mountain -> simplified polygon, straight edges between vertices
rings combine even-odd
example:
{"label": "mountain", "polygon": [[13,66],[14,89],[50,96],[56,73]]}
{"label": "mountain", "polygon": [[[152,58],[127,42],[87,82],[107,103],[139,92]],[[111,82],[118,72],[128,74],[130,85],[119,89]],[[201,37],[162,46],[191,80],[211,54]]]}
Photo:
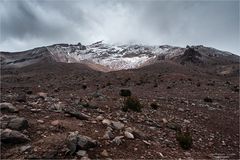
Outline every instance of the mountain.
{"label": "mountain", "polygon": [[79,43],[75,45],[65,44],[57,44],[21,52],[1,52],[0,101],[0,115],[1,159],[140,159],[218,159],[222,157],[229,159],[239,159],[239,56],[212,48],[203,46],[188,46],[184,48],[165,45],[159,46],[133,45],[112,45],[98,42],[90,45],[83,45]]}
{"label": "mountain", "polygon": [[212,48],[201,46],[188,46],[185,48],[169,46],[169,45],[154,46],[142,45],[113,45],[107,44],[101,41],[88,45],[83,45],[79,43],[75,45],[71,44],[56,44],[44,47],[41,47],[26,51],[20,52],[0,52],[1,64],[2,68],[21,67],[26,66],[43,61],[52,62],[77,63],[85,64],[92,68],[96,70],[105,71],[113,71],[118,70],[139,68],[160,61],[173,61],[182,64],[182,65],[192,63],[203,66],[210,65],[225,65],[238,63],[239,57],[233,54],[228,52],[222,51]]}

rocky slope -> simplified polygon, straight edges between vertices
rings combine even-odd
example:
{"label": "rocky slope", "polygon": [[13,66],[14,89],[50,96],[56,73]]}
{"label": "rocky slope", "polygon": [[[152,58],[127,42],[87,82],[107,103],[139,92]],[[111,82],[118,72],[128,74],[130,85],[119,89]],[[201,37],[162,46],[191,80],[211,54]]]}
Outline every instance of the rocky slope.
{"label": "rocky slope", "polygon": [[[14,54],[6,53],[1,53],[1,71],[0,114],[1,128],[0,132],[1,142],[1,159],[125,159],[173,159],[177,158],[186,159],[239,159],[239,67],[238,56],[201,46],[195,46],[184,48],[161,46],[164,53],[152,54],[153,58],[149,59],[139,68],[109,72],[101,72],[94,62],[90,63],[96,68],[92,70],[86,57],[84,63],[74,60],[73,56],[68,56],[67,51],[62,52],[62,48],[79,48],[70,54],[81,56],[89,55],[98,57],[102,70],[111,69],[101,63],[112,57],[116,58],[116,54],[103,56],[105,52],[98,55],[94,52],[84,54],[88,48],[98,48],[95,50],[110,50],[108,49],[100,49],[103,43],[98,43],[91,46],[76,45],[72,46],[62,44],[39,48]],[[122,90],[126,90],[135,99],[132,103],[140,107],[140,113],[130,109],[125,110],[127,98],[122,96]],[[131,57],[126,50],[119,58],[123,58],[126,54]],[[51,48],[61,48],[56,54]],[[142,50],[139,54],[147,55]]]}

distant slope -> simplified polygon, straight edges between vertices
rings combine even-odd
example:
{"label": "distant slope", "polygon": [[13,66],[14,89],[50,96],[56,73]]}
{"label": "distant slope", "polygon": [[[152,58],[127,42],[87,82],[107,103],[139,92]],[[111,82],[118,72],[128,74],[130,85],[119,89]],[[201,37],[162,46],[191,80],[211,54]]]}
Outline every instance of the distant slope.
{"label": "distant slope", "polygon": [[[232,72],[228,65],[239,65],[239,56],[235,55],[231,53],[218,50],[213,48],[201,46],[193,46],[184,48],[165,45],[159,46],[135,45],[112,45],[104,43],[102,41],[89,45],[85,46],[80,43],[74,45],[70,44],[57,44],[45,47],[41,47],[26,51],[20,52],[0,52],[1,68],[9,68],[22,67],[42,62],[50,62],[77,63],[84,64],[95,70],[104,71],[104,72],[127,69],[131,69],[138,68],[156,63],[159,61],[171,61],[183,65],[192,65],[200,67],[212,67],[220,73]],[[228,71],[225,71],[226,67]]]}

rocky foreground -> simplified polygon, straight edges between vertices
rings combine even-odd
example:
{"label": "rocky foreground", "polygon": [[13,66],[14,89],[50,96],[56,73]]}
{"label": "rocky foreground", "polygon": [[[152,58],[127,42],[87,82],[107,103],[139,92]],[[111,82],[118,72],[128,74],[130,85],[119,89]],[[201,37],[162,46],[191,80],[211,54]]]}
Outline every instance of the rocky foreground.
{"label": "rocky foreground", "polygon": [[[207,159],[239,159],[239,91],[238,76],[232,75],[218,75],[187,67],[170,63],[163,63],[134,70],[130,70],[106,73],[94,71],[85,67],[72,64],[47,64],[40,66],[33,66],[29,68],[2,70],[1,77],[1,101],[0,105],[1,113],[1,159],[30,159],[34,158],[41,159],[116,159],[170,159],[174,158]],[[126,108],[126,100],[129,96],[135,98],[138,109]],[[126,90],[125,95],[120,92]]]}

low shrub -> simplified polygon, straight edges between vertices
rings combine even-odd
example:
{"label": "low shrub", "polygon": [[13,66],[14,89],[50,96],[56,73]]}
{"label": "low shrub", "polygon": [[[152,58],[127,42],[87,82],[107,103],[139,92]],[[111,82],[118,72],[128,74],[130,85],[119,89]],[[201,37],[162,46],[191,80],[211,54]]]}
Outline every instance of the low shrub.
{"label": "low shrub", "polygon": [[141,109],[142,107],[138,99],[139,98],[128,96],[130,97],[127,97],[124,101],[124,105],[122,109],[122,110],[126,112],[127,110],[128,112],[128,109],[138,112],[141,112]]}
{"label": "low shrub", "polygon": [[156,102],[154,102],[150,104],[151,108],[155,110],[156,110],[160,107],[159,106]]}
{"label": "low shrub", "polygon": [[131,91],[128,89],[121,89],[119,94],[121,95],[119,96],[127,97],[131,96]]}
{"label": "low shrub", "polygon": [[181,147],[182,149],[187,150],[191,148],[193,143],[192,137],[188,129],[188,127],[186,131],[187,132],[182,132],[181,130],[177,132],[176,139]]}

